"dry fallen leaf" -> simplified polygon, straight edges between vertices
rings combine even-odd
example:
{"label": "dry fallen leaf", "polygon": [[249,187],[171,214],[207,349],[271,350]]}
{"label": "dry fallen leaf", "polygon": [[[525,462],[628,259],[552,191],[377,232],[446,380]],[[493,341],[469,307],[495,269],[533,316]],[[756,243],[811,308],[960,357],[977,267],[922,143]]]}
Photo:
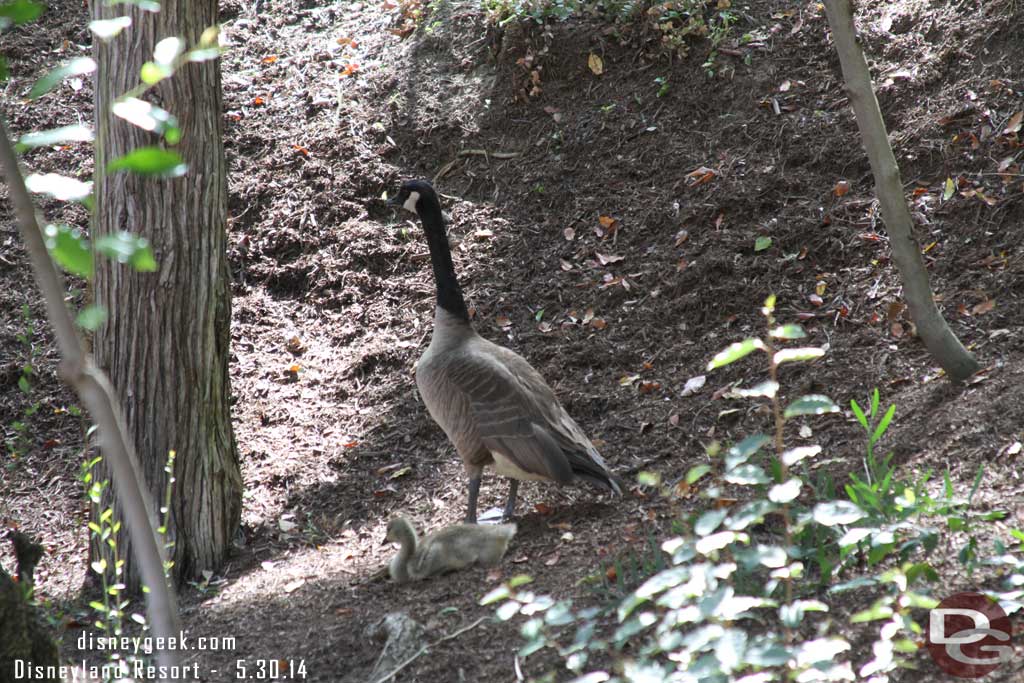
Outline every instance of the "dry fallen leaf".
{"label": "dry fallen leaf", "polygon": [[891,323],[891,333],[894,337],[899,338],[904,335],[904,328],[902,324],[898,322]]}
{"label": "dry fallen leaf", "polygon": [[584,314],[582,321],[583,325],[589,324],[593,320],[594,316],[594,312],[593,308],[587,308]]}
{"label": "dry fallen leaf", "polygon": [[977,304],[971,309],[974,315],[981,315],[989,312],[993,309],[995,305],[995,301],[991,299],[984,301]]}
{"label": "dry fallen leaf", "polygon": [[1019,111],[1010,118],[1006,127],[1003,131],[1003,135],[1010,135],[1020,131],[1024,122],[1024,111]]}
{"label": "dry fallen leaf", "polygon": [[601,58],[594,53],[590,53],[588,57],[588,66],[593,73],[598,76],[603,73],[603,62]]}
{"label": "dry fallen leaf", "polygon": [[560,266],[563,271],[570,271],[573,269],[573,265],[565,259],[560,259]]}
{"label": "dry fallen leaf", "polygon": [[819,306],[823,305],[822,297],[816,294],[811,294],[807,299],[815,306]]}
{"label": "dry fallen leaf", "polygon": [[678,414],[672,414],[669,418],[669,424],[672,426],[678,426],[679,420],[680,419]]}
{"label": "dry fallen leaf", "polygon": [[625,257],[618,255],[606,255],[599,252],[595,252],[596,257],[598,261],[601,265],[606,265],[624,260]]}
{"label": "dry fallen leaf", "polygon": [[644,381],[639,383],[639,389],[641,393],[650,393],[659,390],[661,387],[660,383],[653,381]]}
{"label": "dry fallen leaf", "polygon": [[693,394],[700,390],[706,383],[706,375],[699,375],[689,379],[685,384],[681,396],[687,396]]}
{"label": "dry fallen leaf", "polygon": [[594,329],[601,330],[605,329],[607,326],[607,322],[603,319],[599,318],[595,318],[589,323]]}
{"label": "dry fallen leaf", "polygon": [[495,318],[495,322],[498,326],[502,328],[506,328],[511,325],[511,321],[507,316],[503,315],[497,315]]}
{"label": "dry fallen leaf", "polygon": [[265,57],[261,60],[262,62],[267,64],[271,64],[277,61],[279,56],[275,55],[268,55],[270,56]]}
{"label": "dry fallen leaf", "polygon": [[558,563],[559,559],[559,555],[556,553],[548,557],[544,562],[544,566],[553,566]]}
{"label": "dry fallen leaf", "polygon": [[605,572],[605,576],[607,580],[611,582],[615,582],[617,578],[617,571],[615,565],[610,565]]}
{"label": "dry fallen leaf", "polygon": [[691,186],[707,183],[717,175],[715,171],[706,167],[702,166],[687,174],[687,177]]}
{"label": "dry fallen leaf", "polygon": [[534,504],[534,508],[537,513],[543,516],[550,516],[555,511],[550,506],[542,502]]}
{"label": "dry fallen leaf", "polygon": [[836,183],[833,190],[833,194],[837,197],[841,197],[845,195],[849,192],[850,188],[850,183],[845,180],[841,180]]}
{"label": "dry fallen leaf", "polygon": [[575,233],[574,229],[572,227],[568,227],[563,230],[563,234],[566,240],[571,241],[574,239]]}

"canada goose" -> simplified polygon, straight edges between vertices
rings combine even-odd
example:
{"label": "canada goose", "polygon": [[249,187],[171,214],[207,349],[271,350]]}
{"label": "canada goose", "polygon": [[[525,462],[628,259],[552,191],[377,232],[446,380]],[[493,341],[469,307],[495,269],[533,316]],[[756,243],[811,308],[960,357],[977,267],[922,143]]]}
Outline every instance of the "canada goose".
{"label": "canada goose", "polygon": [[385,541],[401,543],[400,551],[392,560],[389,566],[389,572],[392,579],[399,583],[417,580],[449,571],[461,569],[474,564],[493,565],[499,563],[506,551],[510,540],[518,530],[515,524],[505,524],[490,526],[470,525],[466,524],[450,526],[437,531],[419,540],[411,523],[403,517],[395,517],[388,525]]}
{"label": "canada goose", "polygon": [[428,411],[450,439],[462,459],[469,478],[467,522],[475,524],[477,501],[483,468],[492,464],[496,472],[512,480],[503,516],[505,522],[513,516],[519,480],[552,481],[565,486],[585,481],[602,486],[621,496],[621,487],[590,440],[563,408],[542,376],[520,355],[480,337],[471,326],[465,302],[456,277],[438,196],[428,181],[414,180],[405,182],[389,203],[419,214],[428,241],[437,292],[433,337],[416,368],[416,383]]}

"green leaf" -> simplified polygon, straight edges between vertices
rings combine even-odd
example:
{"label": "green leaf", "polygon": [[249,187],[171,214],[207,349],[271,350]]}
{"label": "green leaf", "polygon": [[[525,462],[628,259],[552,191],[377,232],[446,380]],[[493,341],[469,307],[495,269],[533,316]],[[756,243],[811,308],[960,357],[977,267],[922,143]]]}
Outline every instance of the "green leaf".
{"label": "green leaf", "polygon": [[893,614],[893,609],[885,602],[884,598],[875,603],[872,607],[854,614],[850,619],[850,623],[863,623],[883,619],[889,619]]}
{"label": "green leaf", "polygon": [[518,614],[521,604],[514,600],[509,600],[499,607],[496,612],[496,616],[502,621],[507,621],[517,614]]}
{"label": "green leaf", "polygon": [[123,231],[115,234],[103,235],[96,240],[94,247],[97,252],[115,260],[120,263],[128,263],[139,272],[153,272],[158,269],[147,239]]}
{"label": "green leaf", "polygon": [[206,48],[196,48],[189,51],[186,55],[186,59],[190,62],[204,62],[219,58],[223,51],[218,47],[208,47]]}
{"label": "green leaf", "polygon": [[6,81],[9,77],[9,70],[7,62],[5,58],[0,54],[0,82]]}
{"label": "green leaf", "polygon": [[505,585],[500,585],[486,594],[479,602],[480,606],[485,606],[494,602],[508,598],[510,595],[509,587]]}
{"label": "green leaf", "polygon": [[169,77],[173,74],[173,70],[168,66],[155,63],[151,61],[146,61],[140,69],[140,79],[147,85],[152,86]]}
{"label": "green leaf", "polygon": [[771,330],[770,334],[773,338],[786,339],[790,340],[804,338],[807,336],[805,332],[801,326],[794,324],[788,324],[779,326]]}
{"label": "green leaf", "polygon": [[740,485],[753,485],[770,483],[771,479],[760,466],[749,464],[742,464],[732,469],[724,475],[724,480],[729,483]]}
{"label": "green leaf", "polygon": [[866,516],[864,511],[852,502],[839,500],[820,503],[814,506],[813,515],[815,521],[825,526],[847,525],[852,524]]}
{"label": "green leaf", "polygon": [[745,504],[727,519],[725,524],[727,529],[740,531],[746,528],[753,524],[758,524],[762,523],[766,515],[776,510],[777,506],[769,501],[761,499]]}
{"label": "green leaf", "polygon": [[690,468],[687,472],[685,479],[686,483],[692,485],[712,469],[708,464],[700,464]]}
{"label": "green leaf", "polygon": [[705,536],[715,531],[728,514],[728,510],[725,508],[714,510],[710,510],[702,514],[697,520],[694,525],[694,532],[700,536]]}
{"label": "green leaf", "polygon": [[518,587],[524,585],[531,583],[534,579],[530,576],[525,574],[520,574],[511,578],[507,583],[510,589],[513,589]]}
{"label": "green leaf", "polygon": [[94,332],[105,322],[108,316],[105,308],[98,305],[89,305],[82,309],[76,317],[76,324],[83,329]]}
{"label": "green leaf", "polygon": [[737,396],[745,398],[772,398],[776,395],[779,388],[779,383],[770,380],[766,380],[748,389],[735,389],[734,392]]}
{"label": "green leaf", "polygon": [[821,414],[838,412],[839,408],[829,397],[822,395],[804,395],[787,406],[784,411],[784,417],[788,419],[794,417],[802,415],[821,415]]}
{"label": "green leaf", "polygon": [[737,342],[732,344],[722,351],[717,354],[709,363],[707,367],[709,371],[732,363],[742,358],[756,350],[765,350],[765,345],[759,338],[750,338],[741,342]]}
{"label": "green leaf", "polygon": [[169,37],[161,40],[155,45],[153,54],[154,60],[158,65],[171,67],[178,56],[184,52],[185,44],[183,40],[177,37]]}
{"label": "green leaf", "polygon": [[771,441],[769,436],[762,434],[754,434],[747,437],[740,442],[730,447],[727,452],[725,459],[725,469],[728,471],[747,461],[748,459]]}
{"label": "green leaf", "polygon": [[39,17],[45,9],[45,5],[28,0],[15,0],[0,4],[0,19],[5,20],[0,22],[0,28],[6,23],[21,24],[33,21]]}
{"label": "green leaf", "polygon": [[863,411],[857,402],[853,399],[851,399],[850,404],[853,412],[857,420],[865,430],[869,430],[869,423]]}
{"label": "green leaf", "polygon": [[775,485],[769,490],[768,495],[769,500],[776,503],[783,504],[790,502],[799,496],[803,483],[800,478],[794,477],[784,483]]}
{"label": "green leaf", "polygon": [[816,456],[821,453],[822,448],[818,445],[797,447],[784,451],[781,457],[782,463],[789,467],[807,458]]}
{"label": "green leaf", "polygon": [[771,247],[772,243],[772,238],[767,236],[758,236],[755,241],[754,250],[756,252],[763,251]]}
{"label": "green leaf", "polygon": [[187,167],[177,152],[151,146],[136,149],[123,156],[113,160],[107,164],[106,173],[111,173],[122,170],[127,170],[142,175],[155,175],[163,177],[180,177],[186,173]]}
{"label": "green leaf", "polygon": [[91,142],[94,138],[92,130],[88,127],[80,124],[76,124],[58,128],[25,134],[21,137],[16,146],[17,151],[21,153],[28,149],[45,146],[59,145],[72,142]]}
{"label": "green leaf", "polygon": [[870,439],[870,444],[873,445],[880,439],[887,429],[893,417],[896,410],[896,405],[892,404],[888,409],[876,428]]}
{"label": "green leaf", "polygon": [[74,59],[50,72],[37,81],[29,93],[29,99],[34,100],[49,92],[66,78],[91,73],[96,69],[96,62],[88,57],[80,57]]}
{"label": "green leaf", "polygon": [[104,0],[104,6],[113,6],[121,4],[128,4],[133,5],[144,11],[155,12],[160,12],[160,2],[157,0]]}
{"label": "green leaf", "polygon": [[123,16],[110,19],[100,20],[94,20],[89,23],[89,29],[102,41],[106,42],[117,36],[126,28],[132,25],[132,19],[128,16]]}
{"label": "green leaf", "polygon": [[661,477],[659,473],[646,471],[641,471],[637,473],[637,483],[643,486],[658,486],[661,481]]}
{"label": "green leaf", "polygon": [[44,237],[46,246],[52,258],[67,272],[87,279],[93,276],[93,258],[91,249],[81,230],[64,225],[49,224],[44,229]]}
{"label": "green leaf", "polygon": [[113,114],[144,130],[167,136],[168,142],[175,144],[180,137],[180,133],[178,121],[175,116],[161,108],[143,100],[132,97],[118,99],[110,108]]}
{"label": "green leaf", "polygon": [[92,183],[82,181],[62,175],[50,173],[51,174],[32,174],[25,178],[26,187],[30,192],[46,194],[62,201],[83,201],[90,197],[92,190]]}
{"label": "green leaf", "polygon": [[955,184],[951,177],[947,177],[944,185],[943,198],[944,201],[948,201],[955,193]]}
{"label": "green leaf", "polygon": [[825,353],[823,349],[815,347],[806,347],[804,348],[785,349],[776,352],[773,358],[773,364],[778,365],[789,362],[804,361],[813,360],[822,357]]}

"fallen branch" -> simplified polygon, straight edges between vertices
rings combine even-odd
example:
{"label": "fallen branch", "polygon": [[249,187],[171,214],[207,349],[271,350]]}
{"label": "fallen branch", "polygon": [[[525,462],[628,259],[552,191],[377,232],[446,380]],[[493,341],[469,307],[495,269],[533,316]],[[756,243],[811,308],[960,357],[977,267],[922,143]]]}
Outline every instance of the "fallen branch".
{"label": "fallen branch", "polygon": [[523,152],[490,152],[484,149],[473,148],[461,150],[456,154],[456,158],[450,161],[443,166],[433,178],[432,182],[436,185],[438,180],[448,174],[457,164],[461,158],[471,156],[483,156],[487,158],[502,159],[511,159],[521,157]]}
{"label": "fallen branch", "polygon": [[469,625],[444,636],[432,643],[425,645],[418,651],[393,670],[384,676],[373,680],[372,683],[384,683],[396,675],[430,649],[448,640],[450,640],[476,627],[492,617],[487,616],[478,619]]}
{"label": "fallen branch", "polygon": [[[142,579],[150,590],[145,594],[152,636],[165,644],[177,644],[181,632],[175,600],[164,574],[165,554],[157,534],[153,506],[141,482],[141,472],[133,447],[125,437],[124,420],[113,390],[106,376],[87,354],[64,301],[65,291],[61,277],[49,255],[8,134],[6,119],[0,112],[0,167],[6,177],[11,199],[37,284],[42,294],[46,309],[62,358],[58,371],[62,379],[73,388],[98,426],[103,455],[109,464],[122,507],[124,522],[132,540],[132,546]],[[155,652],[158,666],[172,674],[179,659],[176,650],[160,649]]]}

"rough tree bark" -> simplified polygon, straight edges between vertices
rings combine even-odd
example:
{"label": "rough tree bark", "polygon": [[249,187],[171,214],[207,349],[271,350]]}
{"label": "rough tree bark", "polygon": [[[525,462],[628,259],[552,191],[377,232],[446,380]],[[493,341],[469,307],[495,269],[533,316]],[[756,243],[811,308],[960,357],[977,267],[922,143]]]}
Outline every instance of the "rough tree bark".
{"label": "rough tree bark", "polygon": [[947,324],[935,303],[919,245],[912,233],[912,220],[904,197],[898,164],[889,143],[886,128],[873,90],[869,71],[861,48],[856,37],[850,0],[825,0],[826,12],[847,87],[847,91],[873,172],[876,190],[889,237],[892,255],[901,276],[906,301],[920,337],[936,362],[942,367],[953,381],[963,381],[981,367],[971,354],[966,350]]}
{"label": "rough tree bark", "polygon": [[[170,450],[176,451],[175,488],[168,531],[175,576],[180,582],[221,567],[240,519],[242,485],[237,450],[230,421],[228,368],[230,308],[229,275],[226,258],[226,175],[223,140],[220,60],[188,64],[153,89],[146,97],[178,117],[182,135],[177,149],[189,167],[180,179],[156,179],[128,173],[104,174],[106,163],[138,147],[156,144],[157,137],[110,114],[110,104],[139,83],[140,67],[152,57],[154,45],[161,39],[176,36],[195,46],[203,30],[217,22],[217,0],[162,0],[160,13],[127,10],[133,21],[131,29],[107,43],[95,40],[96,154],[94,238],[125,229],[149,238],[160,270],[143,274],[107,259],[96,258],[95,299],[110,315],[95,336],[94,353],[123,400],[127,427],[137,446],[147,488],[161,501],[167,484],[164,468]],[[93,0],[92,18],[103,19],[126,14],[126,6]],[[129,564],[122,579],[133,591],[139,587],[138,573]],[[126,558],[129,539],[123,533],[118,537],[119,554]]]}

